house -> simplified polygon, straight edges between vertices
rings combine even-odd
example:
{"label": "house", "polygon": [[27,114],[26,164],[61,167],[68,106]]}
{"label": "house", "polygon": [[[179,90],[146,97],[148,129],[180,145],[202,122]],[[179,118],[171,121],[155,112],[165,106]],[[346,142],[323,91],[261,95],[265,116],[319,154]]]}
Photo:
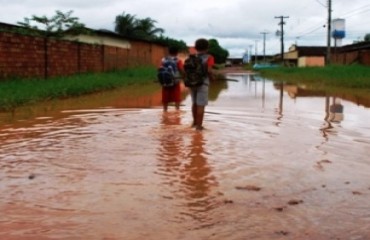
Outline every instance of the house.
{"label": "house", "polygon": [[[289,51],[284,53],[284,63],[289,66],[307,67],[308,66],[325,66],[325,60],[327,49],[327,47],[321,46],[304,46],[292,45],[289,49]],[[278,58],[281,55],[277,55]]]}

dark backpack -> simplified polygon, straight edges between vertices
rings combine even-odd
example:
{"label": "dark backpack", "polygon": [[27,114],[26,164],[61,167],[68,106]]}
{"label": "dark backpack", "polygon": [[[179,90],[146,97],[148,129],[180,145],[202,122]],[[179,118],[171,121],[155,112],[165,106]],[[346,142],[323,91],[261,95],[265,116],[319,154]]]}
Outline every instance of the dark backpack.
{"label": "dark backpack", "polygon": [[184,83],[186,87],[197,87],[203,85],[204,82],[207,76],[207,68],[206,61],[208,57],[207,55],[198,55],[192,54],[185,60],[184,65],[185,76]]}
{"label": "dark backpack", "polygon": [[158,68],[157,75],[158,80],[163,87],[172,87],[176,85],[179,81],[177,65],[177,58],[167,57],[162,60],[162,66]]}

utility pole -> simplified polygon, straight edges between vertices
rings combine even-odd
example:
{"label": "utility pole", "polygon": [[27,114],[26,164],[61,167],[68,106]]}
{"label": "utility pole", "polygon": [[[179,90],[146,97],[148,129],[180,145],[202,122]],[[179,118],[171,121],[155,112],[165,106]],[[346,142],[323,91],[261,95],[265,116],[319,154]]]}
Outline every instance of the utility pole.
{"label": "utility pole", "polygon": [[281,34],[280,32],[281,36],[281,61],[283,65],[284,63],[284,27],[283,27],[285,23],[284,20],[285,18],[289,18],[289,16],[278,16],[274,18],[279,18],[280,20],[279,24],[281,27]]}
{"label": "utility pole", "polygon": [[332,5],[332,1],[330,0],[328,0],[328,14],[327,31],[327,46],[326,61],[326,65],[329,65],[331,61],[331,28],[331,19]]}
{"label": "utility pole", "polygon": [[263,60],[265,64],[266,62],[266,58],[265,49],[266,45],[265,47],[266,43],[265,44],[266,40],[266,34],[268,34],[268,32],[262,32],[259,34],[263,34]]}
{"label": "utility pole", "polygon": [[258,62],[257,50],[258,44],[258,40],[255,40],[255,64],[259,63]]}
{"label": "utility pole", "polygon": [[249,46],[249,62],[252,63],[252,49],[253,45],[251,43]]}

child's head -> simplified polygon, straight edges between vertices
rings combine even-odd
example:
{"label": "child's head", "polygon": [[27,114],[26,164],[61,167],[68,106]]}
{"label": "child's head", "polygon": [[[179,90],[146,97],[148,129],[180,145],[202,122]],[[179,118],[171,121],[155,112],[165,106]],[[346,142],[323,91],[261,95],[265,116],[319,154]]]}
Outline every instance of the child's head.
{"label": "child's head", "polygon": [[169,54],[173,56],[176,56],[177,55],[179,51],[177,47],[173,46],[170,46],[172,47],[169,47]]}
{"label": "child's head", "polygon": [[201,38],[199,39],[197,39],[195,43],[195,49],[198,51],[207,51],[209,46],[209,43],[207,39]]}

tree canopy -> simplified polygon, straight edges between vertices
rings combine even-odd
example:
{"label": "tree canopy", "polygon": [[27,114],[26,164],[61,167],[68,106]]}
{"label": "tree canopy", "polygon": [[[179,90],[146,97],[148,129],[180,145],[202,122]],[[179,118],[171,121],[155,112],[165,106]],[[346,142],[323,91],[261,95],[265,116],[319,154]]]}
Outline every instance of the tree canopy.
{"label": "tree canopy", "polygon": [[134,15],[123,13],[115,17],[115,31],[123,36],[142,39],[145,40],[153,40],[157,38],[159,33],[160,34],[164,33],[164,30],[155,26],[156,21],[150,18],[139,19]]}
{"label": "tree canopy", "polygon": [[173,46],[178,48],[180,52],[181,51],[187,52],[188,48],[185,42],[181,40],[178,40],[164,36],[163,33],[165,32],[164,29],[156,27],[156,21],[148,17],[143,19],[139,19],[134,15],[127,13],[123,12],[123,13],[115,17],[115,32],[123,36],[128,37],[146,40],[149,40],[171,47]]}
{"label": "tree canopy", "polygon": [[214,56],[215,60],[215,62],[219,64],[224,63],[229,55],[229,52],[225,49],[221,47],[216,39],[210,39],[209,42],[209,48],[208,52]]}
{"label": "tree canopy", "polygon": [[85,25],[79,22],[77,17],[71,17],[73,11],[69,11],[65,13],[61,12],[62,11],[57,10],[55,15],[51,17],[33,15],[31,18],[25,17],[23,22],[16,22],[21,26],[31,33],[39,35],[44,35],[48,36],[61,37],[67,30],[69,34],[77,34],[83,32],[87,32]]}
{"label": "tree canopy", "polygon": [[366,42],[370,42],[370,33],[369,33],[365,35],[364,40]]}
{"label": "tree canopy", "polygon": [[155,41],[161,44],[165,45],[169,47],[176,47],[179,51],[184,52],[188,52],[188,47],[186,43],[182,40],[178,40],[161,35],[161,36],[156,39]]}

